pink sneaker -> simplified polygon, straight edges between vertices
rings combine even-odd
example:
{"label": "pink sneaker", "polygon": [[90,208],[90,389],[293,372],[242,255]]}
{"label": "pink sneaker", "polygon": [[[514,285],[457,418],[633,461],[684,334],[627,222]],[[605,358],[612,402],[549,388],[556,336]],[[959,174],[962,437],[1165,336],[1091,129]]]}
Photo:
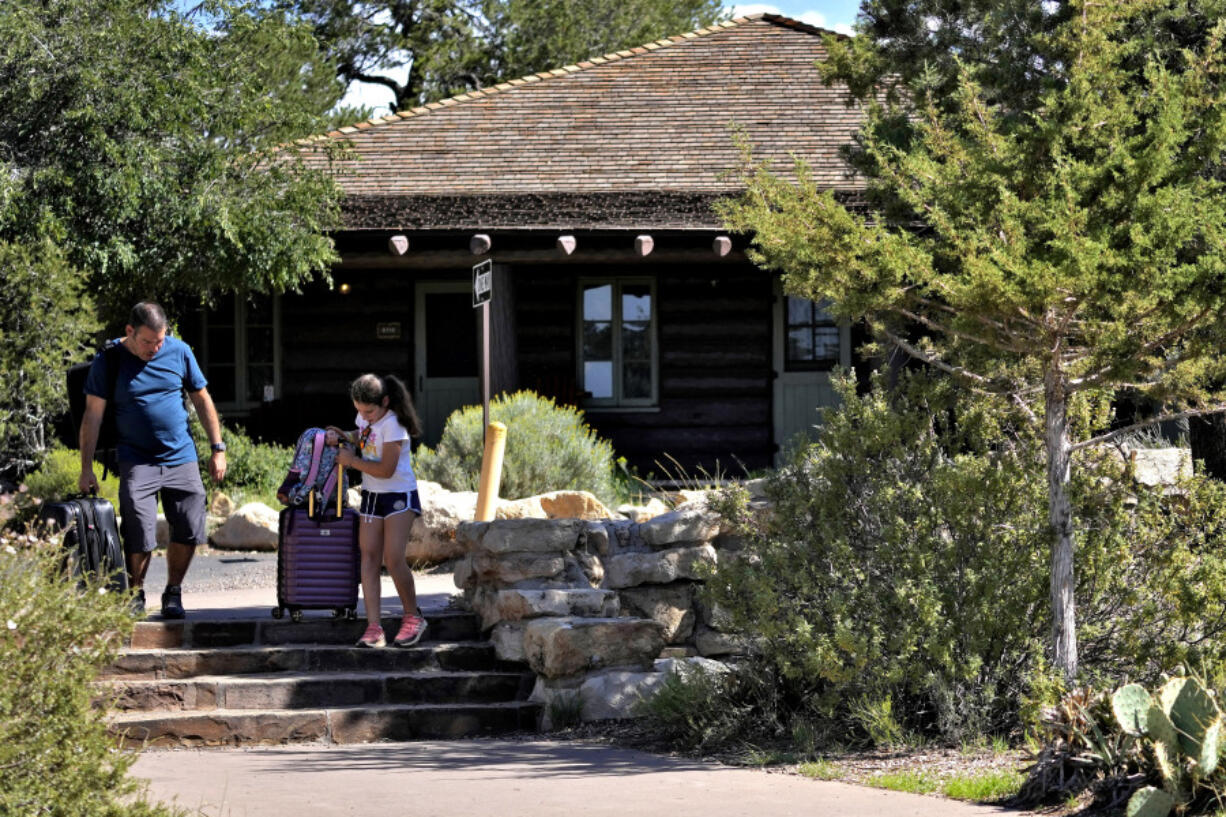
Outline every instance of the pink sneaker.
{"label": "pink sneaker", "polygon": [[386,641],[384,632],[380,624],[371,622],[355,646],[366,648],[381,648],[386,645]]}
{"label": "pink sneaker", "polygon": [[419,615],[405,615],[398,633],[393,643],[398,647],[406,647],[417,643],[421,638],[426,630],[428,625],[425,619]]}

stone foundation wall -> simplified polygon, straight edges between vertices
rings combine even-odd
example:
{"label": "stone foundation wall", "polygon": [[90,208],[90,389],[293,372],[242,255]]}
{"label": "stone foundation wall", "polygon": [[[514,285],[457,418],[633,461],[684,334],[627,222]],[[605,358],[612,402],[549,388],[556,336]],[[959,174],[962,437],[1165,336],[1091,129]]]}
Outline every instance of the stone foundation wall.
{"label": "stone foundation wall", "polygon": [[455,538],[467,551],[457,564],[454,581],[504,660],[526,661],[539,678],[532,698],[544,704],[546,729],[555,707],[577,708],[582,720],[632,717],[639,701],[656,691],[668,672],[699,663],[710,668],[723,668],[717,660],[745,652],[746,639],[721,627],[719,614],[698,602],[698,589],[722,556],[735,552],[736,539],[721,535],[719,516],[696,502],[644,521],[559,519],[507,519],[459,524]]}

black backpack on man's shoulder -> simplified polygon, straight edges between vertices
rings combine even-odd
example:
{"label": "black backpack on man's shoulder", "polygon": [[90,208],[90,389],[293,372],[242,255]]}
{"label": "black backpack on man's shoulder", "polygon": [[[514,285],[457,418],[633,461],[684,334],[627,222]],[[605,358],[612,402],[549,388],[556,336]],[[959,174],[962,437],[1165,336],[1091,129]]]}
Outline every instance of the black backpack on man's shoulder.
{"label": "black backpack on man's shoulder", "polygon": [[67,370],[67,385],[69,401],[69,411],[74,433],[70,438],[74,449],[79,449],[79,431],[85,414],[86,398],[84,388],[93,360],[103,357],[106,362],[106,405],[93,458],[103,466],[103,479],[108,472],[117,473],[117,454],[118,434],[115,419],[114,399],[119,372],[121,345],[120,341],[109,342],[92,360],[74,365]]}

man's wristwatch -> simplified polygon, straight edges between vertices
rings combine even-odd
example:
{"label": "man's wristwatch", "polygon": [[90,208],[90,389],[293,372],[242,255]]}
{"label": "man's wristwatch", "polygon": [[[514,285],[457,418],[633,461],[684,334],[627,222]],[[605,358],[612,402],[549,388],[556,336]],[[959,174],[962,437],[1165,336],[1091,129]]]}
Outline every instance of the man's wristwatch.
{"label": "man's wristwatch", "polygon": [[210,447],[213,452],[224,452],[228,449],[224,442],[218,442],[216,443],[212,443]]}

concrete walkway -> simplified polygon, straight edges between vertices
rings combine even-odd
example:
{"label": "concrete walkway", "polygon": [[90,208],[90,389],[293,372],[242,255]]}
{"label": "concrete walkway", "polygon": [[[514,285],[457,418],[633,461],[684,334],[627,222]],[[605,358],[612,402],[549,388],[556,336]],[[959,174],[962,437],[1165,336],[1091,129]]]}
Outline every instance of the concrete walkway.
{"label": "concrete walkway", "polygon": [[342,815],[412,815],[416,817],[788,817],[974,817],[1021,814],[1010,810],[763,771],[736,768],[578,742],[470,740],[461,741],[224,750],[145,751],[134,767],[133,775],[151,780],[151,796],[209,817],[335,817]]}
{"label": "concrete walkway", "polygon": [[[415,817],[758,817],[978,817],[1019,812],[783,774],[659,756],[583,742],[550,741],[541,740],[487,740],[195,750],[145,750],[132,768],[134,776],[149,780],[149,794],[155,800],[174,803],[204,817],[329,817],[336,815],[411,815]],[[200,555],[183,588],[189,618],[266,615],[276,603],[275,590],[244,560],[228,554]],[[449,574],[414,574],[422,608],[442,609],[456,590]],[[147,585],[154,614],[165,573],[155,560]],[[390,580],[384,579],[382,607],[389,614],[400,606]]]}

